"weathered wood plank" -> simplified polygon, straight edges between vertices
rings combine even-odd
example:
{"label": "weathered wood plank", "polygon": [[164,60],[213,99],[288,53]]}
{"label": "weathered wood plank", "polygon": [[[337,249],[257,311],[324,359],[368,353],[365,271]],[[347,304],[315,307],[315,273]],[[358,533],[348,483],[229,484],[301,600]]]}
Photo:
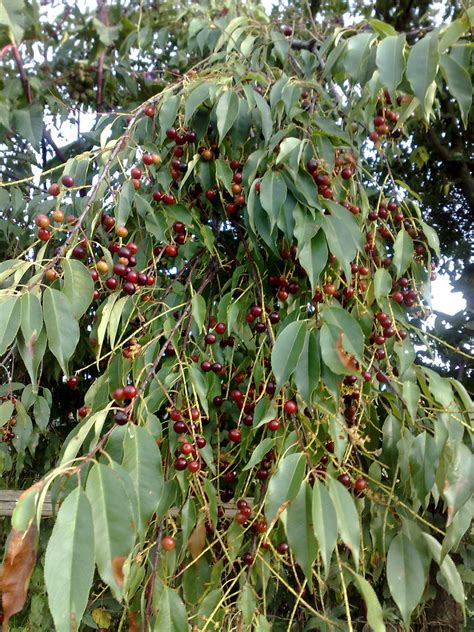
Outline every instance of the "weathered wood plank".
{"label": "weathered wood plank", "polygon": [[[23,490],[0,490],[0,517],[7,517],[12,515],[18,499],[23,492]],[[44,502],[42,512],[42,517],[51,517],[53,514],[53,510],[50,493],[48,493]]]}
{"label": "weathered wood plank", "polygon": [[[24,490],[0,490],[0,517],[8,517],[12,516],[16,504],[20,496]],[[53,513],[53,509],[50,492],[47,492],[45,500],[42,510],[42,517],[52,517]],[[233,517],[237,511],[236,507],[234,503],[224,503],[223,506],[225,515],[228,517]],[[172,507],[170,510],[170,514],[175,517],[178,513],[178,508]],[[252,505],[253,500],[252,498],[245,499]]]}

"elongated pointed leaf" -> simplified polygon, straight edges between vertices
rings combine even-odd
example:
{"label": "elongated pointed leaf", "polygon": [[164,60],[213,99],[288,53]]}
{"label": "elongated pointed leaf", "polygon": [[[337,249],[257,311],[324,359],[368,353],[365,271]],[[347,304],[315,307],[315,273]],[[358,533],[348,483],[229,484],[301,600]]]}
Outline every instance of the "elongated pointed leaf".
{"label": "elongated pointed leaf", "polygon": [[49,605],[57,632],[75,632],[78,628],[86,607],[94,575],[94,534],[91,505],[85,493],[78,487],[67,496],[60,509],[46,550],[44,571]]}
{"label": "elongated pointed leaf", "polygon": [[296,321],[291,323],[280,332],[273,347],[271,357],[272,368],[276,378],[277,386],[280,386],[285,383],[296,368],[305,341],[306,327],[306,321]]}
{"label": "elongated pointed leaf", "polygon": [[465,594],[463,584],[460,575],[452,558],[447,554],[441,562],[442,547],[440,543],[432,536],[424,532],[423,535],[428,544],[429,549],[432,556],[435,561],[440,567],[440,573],[445,582],[447,590],[452,596],[464,609],[465,603]]}
{"label": "elongated pointed leaf", "polygon": [[314,392],[318,385],[320,377],[320,355],[318,345],[318,337],[315,330],[306,331],[303,347],[294,372],[294,380],[301,398],[310,406],[312,393]]}
{"label": "elongated pointed leaf", "polygon": [[320,277],[322,272],[326,266],[328,257],[328,250],[326,240],[323,231],[319,230],[315,236],[305,242],[298,255],[300,263],[306,272],[310,281],[312,292],[314,292],[320,281]]}
{"label": "elongated pointed leaf", "polygon": [[21,304],[18,296],[0,296],[0,356],[4,354],[15,338],[20,325],[21,309]]}
{"label": "elongated pointed leaf", "polygon": [[95,557],[99,573],[104,582],[109,585],[116,598],[120,600],[122,594],[123,582],[122,567],[134,544],[137,525],[134,524],[132,509],[127,497],[125,489],[118,475],[110,468],[97,462],[91,470],[88,477],[86,487],[86,493],[94,510],[93,517],[95,540]]}
{"label": "elongated pointed leaf", "polygon": [[78,321],[74,318],[70,304],[67,298],[62,292],[48,287],[44,292],[43,302],[44,314],[44,319],[46,327],[49,348],[58,361],[65,375],[68,375],[68,362],[74,352],[80,337]]}
{"label": "elongated pointed leaf", "polygon": [[373,631],[374,632],[386,632],[386,627],[383,618],[383,611],[375,591],[369,582],[363,576],[354,573],[355,582],[366,604],[367,612],[367,621]]}
{"label": "elongated pointed leaf", "polygon": [[65,259],[63,262],[64,276],[64,282],[63,291],[69,300],[74,318],[78,319],[84,314],[91,303],[93,298],[94,284],[89,271],[83,263],[75,259]]}
{"label": "elongated pointed leaf", "polygon": [[407,61],[406,76],[412,87],[414,94],[420,101],[425,118],[428,118],[431,111],[434,94],[432,92],[431,88],[437,73],[439,60],[438,39],[436,33],[426,35],[417,42],[412,48]]}
{"label": "elongated pointed leaf", "polygon": [[413,255],[414,249],[412,237],[403,228],[398,234],[394,244],[394,251],[393,264],[399,277],[404,273],[413,259]]}
{"label": "elongated pointed leaf", "polygon": [[472,84],[471,77],[467,69],[464,67],[450,55],[443,54],[440,61],[442,72],[444,76],[450,92],[457,101],[460,109],[463,123],[467,129],[469,113],[472,105]]}
{"label": "elongated pointed leaf", "polygon": [[31,292],[26,292],[21,298],[21,329],[26,345],[33,346],[36,342],[40,334],[43,327],[43,316],[41,304],[39,298]]}
{"label": "elongated pointed leaf", "polygon": [[281,459],[278,465],[278,468],[271,478],[265,500],[265,513],[268,524],[278,517],[287,507],[290,502],[295,499],[298,493],[304,477],[305,463],[304,456],[300,453],[293,453]]}
{"label": "elongated pointed leaf", "polygon": [[449,462],[444,487],[442,494],[448,505],[448,513],[447,526],[450,525],[456,512],[465,504],[472,495],[474,490],[474,457],[468,447],[462,443],[458,443],[453,446],[453,454]]}
{"label": "elongated pointed leaf", "polygon": [[381,83],[393,94],[400,83],[402,79],[405,67],[405,62],[403,53],[405,45],[406,38],[404,34],[387,36],[378,44],[376,56],[376,64],[379,72]]}
{"label": "elongated pointed leaf", "polygon": [[262,206],[267,213],[271,223],[272,229],[276,224],[280,210],[284,203],[287,195],[287,188],[283,177],[277,172],[267,171],[261,181],[260,196],[260,202]]}
{"label": "elongated pointed leaf", "polygon": [[408,626],[412,612],[419,602],[423,593],[425,580],[422,561],[416,548],[404,533],[399,533],[391,542],[387,557],[387,580],[391,594],[401,613],[405,626]]}
{"label": "elongated pointed leaf", "polygon": [[124,446],[123,467],[130,474],[138,501],[138,506],[140,521],[140,528],[143,529],[157,508],[160,500],[163,488],[163,475],[161,467],[161,455],[153,437],[144,427],[135,426],[124,435]]}
{"label": "elongated pointed leaf", "polygon": [[312,521],[314,530],[319,546],[325,570],[326,578],[329,573],[331,557],[337,541],[337,516],[330,496],[327,490],[320,481],[316,479],[313,487],[312,510]]}
{"label": "elongated pointed leaf", "polygon": [[388,271],[383,268],[378,268],[374,276],[374,294],[377,301],[385,297],[390,293],[392,286],[392,278]]}
{"label": "elongated pointed leaf", "polygon": [[359,516],[353,498],[342,484],[335,479],[329,477],[328,482],[329,493],[335,509],[337,517],[338,529],[340,536],[344,543],[350,550],[354,559],[356,568],[359,563],[360,537],[359,522]]}
{"label": "elongated pointed leaf", "polygon": [[154,603],[157,613],[155,623],[153,628],[154,632],[187,632],[189,628],[187,618],[186,608],[182,600],[174,589],[162,584],[158,584],[154,597]]}
{"label": "elongated pointed leaf", "polygon": [[239,99],[237,95],[234,91],[230,90],[224,93],[220,98],[216,109],[217,125],[220,141],[221,142],[236,121],[239,110]]}
{"label": "elongated pointed leaf", "polygon": [[317,555],[317,545],[312,523],[313,517],[311,488],[307,481],[303,481],[296,497],[290,504],[284,516],[284,520],[287,538],[290,548],[295,559],[303,571],[310,587],[312,586],[312,567]]}

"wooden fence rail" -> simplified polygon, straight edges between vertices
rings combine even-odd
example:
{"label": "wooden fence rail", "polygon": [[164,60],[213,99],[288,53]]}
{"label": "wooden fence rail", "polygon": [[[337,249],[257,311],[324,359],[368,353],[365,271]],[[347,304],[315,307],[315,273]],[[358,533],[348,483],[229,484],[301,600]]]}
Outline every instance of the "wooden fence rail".
{"label": "wooden fence rail", "polygon": [[[12,516],[16,503],[23,491],[24,490],[0,490],[0,517],[8,517]],[[42,510],[42,517],[52,517],[53,513],[53,508],[50,493],[47,493]],[[237,509],[235,503],[223,503],[224,514],[228,517],[232,517],[237,513]],[[176,516],[179,511],[177,507],[172,507],[170,510],[170,516]],[[252,505],[253,498],[245,498]]]}

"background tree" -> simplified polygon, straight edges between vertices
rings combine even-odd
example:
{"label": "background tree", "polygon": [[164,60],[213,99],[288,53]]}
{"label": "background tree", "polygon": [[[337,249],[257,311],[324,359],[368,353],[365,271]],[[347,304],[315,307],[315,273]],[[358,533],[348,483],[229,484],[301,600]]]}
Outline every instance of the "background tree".
{"label": "background tree", "polygon": [[[62,7],[55,21],[40,29],[35,5],[2,2],[4,79],[2,104],[6,169],[2,197],[4,260],[0,265],[0,350],[6,382],[0,387],[1,459],[5,486],[30,487],[15,510],[1,577],[4,625],[51,629],[89,628],[178,630],[196,629],[360,629],[366,624],[377,630],[436,625],[429,605],[447,591],[455,607],[444,609],[458,627],[465,615],[467,532],[472,516],[472,403],[462,383],[434,372],[414,351],[435,338],[424,327],[434,262],[440,255],[437,233],[423,219],[419,183],[405,156],[421,147],[416,135],[424,127],[433,134],[444,102],[460,131],[468,121],[471,64],[467,55],[472,9],[437,29],[421,31],[407,20],[408,35],[367,14],[359,27],[335,26],[328,15],[318,27],[307,13],[293,26],[269,20],[259,6],[219,8],[184,3],[99,5],[96,14]],[[98,112],[95,129],[64,146],[51,130],[62,122],[78,124],[78,111]],[[47,489],[60,508],[53,526],[38,521]],[[32,598],[22,611],[32,568]]]}

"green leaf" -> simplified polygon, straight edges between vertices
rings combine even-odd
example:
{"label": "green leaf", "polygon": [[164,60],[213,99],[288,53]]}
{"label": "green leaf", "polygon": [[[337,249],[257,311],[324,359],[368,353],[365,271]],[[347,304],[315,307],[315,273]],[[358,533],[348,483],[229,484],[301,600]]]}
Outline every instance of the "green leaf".
{"label": "green leaf", "polygon": [[454,517],[458,511],[469,499],[472,495],[474,488],[474,456],[466,445],[462,443],[452,445],[451,449],[452,453],[449,458],[442,495],[447,503],[448,511],[447,528],[451,524]]}
{"label": "green leaf", "polygon": [[320,547],[320,551],[325,570],[325,577],[329,576],[331,557],[337,541],[337,519],[335,510],[330,495],[319,479],[316,479],[313,487],[312,510],[312,521],[315,534]]}
{"label": "green leaf", "polygon": [[335,255],[342,267],[347,279],[351,279],[351,271],[350,264],[355,258],[358,250],[362,249],[362,234],[358,224],[352,215],[345,209],[336,203],[330,201],[326,201],[331,211],[331,215],[322,215],[322,225],[329,248],[330,252]]}
{"label": "green leaf", "polygon": [[122,465],[129,474],[135,490],[138,501],[138,508],[141,530],[145,529],[146,525],[157,508],[162,494],[164,481],[161,465],[161,454],[152,436],[144,427],[134,426],[124,434],[123,446],[124,450]]}
{"label": "green leaf", "polygon": [[21,296],[21,329],[26,345],[33,346],[36,342],[43,327],[43,315],[40,300],[36,295],[31,292],[28,292]]}
{"label": "green leaf", "polygon": [[337,480],[330,477],[327,482],[330,496],[336,512],[339,533],[341,538],[346,546],[351,552],[357,569],[359,562],[360,539],[359,522],[359,516],[353,498],[345,487]]}
{"label": "green leaf", "polygon": [[69,300],[74,318],[78,320],[86,311],[93,299],[94,283],[86,266],[81,262],[75,259],[65,259],[63,262],[64,278],[63,292]]}
{"label": "green leaf", "polygon": [[220,142],[222,141],[233,125],[237,118],[239,110],[239,99],[236,93],[231,90],[227,90],[220,98],[217,104],[216,110],[217,126]]}
{"label": "green leaf", "polygon": [[256,599],[255,592],[253,588],[250,583],[246,582],[240,590],[237,607],[238,607],[238,611],[242,613],[242,620],[245,625],[250,625],[252,621],[256,608],[257,604]]}
{"label": "green leaf", "polygon": [[43,328],[41,332],[35,341],[30,340],[29,344],[26,343],[21,333],[18,334],[17,343],[18,350],[27,370],[32,383],[33,390],[37,393],[37,376],[39,367],[43,359],[47,344],[47,337],[46,332]]}
{"label": "green leaf", "polygon": [[88,499],[82,488],[78,487],[69,494],[60,507],[56,521],[46,549],[44,570],[45,580],[48,596],[48,604],[54,619],[55,629],[59,632],[74,632],[78,628],[85,610],[94,575],[94,536],[92,510]]}
{"label": "green leaf", "polygon": [[408,627],[411,615],[423,595],[425,579],[422,561],[417,549],[407,537],[404,533],[399,533],[391,541],[387,557],[387,580],[390,592],[401,613],[405,626]]}
{"label": "green leaf", "polygon": [[79,340],[80,335],[79,326],[73,315],[69,301],[64,294],[57,290],[48,287],[44,290],[43,301],[44,318],[46,327],[49,348],[58,361],[65,375],[68,375],[68,361],[72,356]]}
{"label": "green leaf", "polygon": [[434,229],[423,221],[420,224],[422,228],[424,234],[427,240],[428,244],[434,251],[437,256],[440,256],[440,244],[438,235]]}
{"label": "green leaf", "polygon": [[383,617],[383,611],[375,591],[369,582],[365,578],[354,572],[349,568],[354,576],[355,582],[365,602],[367,610],[367,622],[373,631],[374,632],[385,632],[386,628]]}
{"label": "green leaf", "polygon": [[296,158],[295,165],[296,169],[298,166],[298,158],[304,148],[306,141],[298,138],[293,137],[284,138],[280,145],[280,149],[277,156],[276,163],[277,164],[284,162],[289,162],[290,157],[294,154]]}
{"label": "green leaf", "polygon": [[165,138],[167,129],[175,124],[180,102],[180,96],[171,94],[166,96],[163,100],[159,113],[158,118],[160,130],[160,141],[162,142]]}
{"label": "green leaf", "polygon": [[135,540],[136,526],[133,521],[133,513],[131,505],[128,499],[126,490],[118,474],[110,468],[97,462],[91,469],[86,483],[86,493],[93,508],[93,521],[95,537],[95,558],[99,573],[102,579],[111,589],[115,597],[120,600],[122,595],[123,579],[121,575],[123,563],[131,551]]}
{"label": "green leaf", "polygon": [[39,429],[42,431],[46,430],[49,422],[51,412],[50,407],[46,399],[42,396],[38,396],[35,401],[33,409],[33,414],[35,422]]}
{"label": "green leaf", "polygon": [[242,471],[246,471],[253,468],[255,465],[259,464],[266,454],[273,446],[274,442],[274,438],[267,437],[255,448],[253,452],[251,457],[246,465],[242,469]]}
{"label": "green leaf", "polygon": [[277,221],[278,216],[287,196],[287,188],[284,180],[280,173],[267,170],[261,181],[260,196],[260,202],[263,208],[267,213],[270,219],[272,230]]}
{"label": "green leaf", "polygon": [[417,408],[420,397],[420,390],[417,384],[410,380],[406,380],[408,381],[403,382],[403,386],[402,390],[403,398],[406,404],[412,420],[416,419],[417,412]]}
{"label": "green leaf", "polygon": [[419,434],[413,441],[410,448],[409,461],[410,483],[413,488],[418,500],[423,503],[427,494],[431,491],[435,482],[435,477],[439,462],[439,452],[434,438],[425,431]]}
{"label": "green leaf", "polygon": [[382,85],[386,87],[393,96],[402,79],[405,68],[404,50],[406,41],[405,34],[387,36],[378,44],[376,56],[376,63]]}
{"label": "green leaf", "polygon": [[306,325],[306,321],[295,321],[280,331],[272,350],[271,358],[271,362],[276,381],[278,387],[286,383],[296,367],[305,341]]}
{"label": "green leaf", "polygon": [[388,271],[383,268],[378,268],[374,276],[374,294],[377,301],[389,295],[391,291],[392,285],[392,278]]}
{"label": "green leaf", "polygon": [[343,333],[342,343],[344,350],[348,352],[357,358],[361,362],[363,358],[364,348],[364,334],[359,323],[351,313],[344,309],[336,306],[326,306],[321,310],[321,315],[323,322],[336,327]]}
{"label": "green leaf", "polygon": [[186,126],[198,107],[202,105],[209,97],[210,93],[210,87],[208,83],[203,83],[196,88],[186,97],[185,106],[185,117],[184,122]]}
{"label": "green leaf", "polygon": [[205,320],[206,312],[207,309],[205,299],[199,294],[194,294],[191,301],[192,305],[192,315],[195,322],[198,328],[199,332],[202,332]]}
{"label": "green leaf", "polygon": [[265,396],[260,399],[255,408],[253,418],[253,427],[257,428],[265,424],[272,419],[278,416],[278,406],[274,400],[270,400],[268,396]]}
{"label": "green leaf", "polygon": [[321,372],[320,365],[320,357],[318,345],[318,337],[316,331],[306,331],[303,347],[294,372],[294,380],[301,398],[310,406],[312,394],[318,386]]}
{"label": "green leaf", "polygon": [[438,41],[436,33],[430,33],[421,38],[412,48],[407,61],[406,76],[413,90],[414,95],[419,99],[425,119],[428,119],[431,112],[434,95],[431,87],[435,79],[437,73],[439,60]]}
{"label": "green leaf", "polygon": [[188,632],[189,627],[185,605],[175,590],[174,590],[158,581],[155,585],[154,598],[154,605],[157,611],[155,622],[153,629],[156,632]]}
{"label": "green leaf", "polygon": [[36,103],[31,105],[27,108],[14,110],[13,115],[13,125],[19,134],[29,141],[34,148],[39,150],[43,132],[43,108],[38,104]]}
{"label": "green leaf", "polygon": [[14,404],[10,401],[5,401],[0,404],[0,428],[10,421],[14,408]]}
{"label": "green leaf", "polygon": [[371,44],[375,37],[373,33],[369,33],[360,33],[349,38],[347,42],[344,64],[347,74],[347,78],[355,82],[360,82],[364,79],[367,67],[367,64],[370,52]]}
{"label": "green leaf", "polygon": [[450,92],[458,103],[462,119],[465,128],[467,130],[469,113],[472,105],[472,82],[468,69],[463,66],[451,56],[447,54],[442,54],[440,61],[441,69]]}
{"label": "green leaf", "polygon": [[385,37],[389,37],[398,34],[395,28],[389,24],[380,20],[376,19],[369,19],[368,22],[374,31],[381,35]]}
{"label": "green leaf", "polygon": [[284,64],[288,56],[289,48],[289,44],[286,37],[280,32],[272,31],[271,36],[274,47],[273,49],[275,53],[276,58],[280,60]]}
{"label": "green leaf", "polygon": [[313,294],[320,281],[320,277],[327,264],[328,256],[328,250],[326,240],[323,233],[320,229],[313,238],[305,241],[303,246],[298,254],[298,258],[301,265],[307,273],[311,286]]}
{"label": "green leaf", "polygon": [[394,249],[393,264],[395,267],[397,273],[397,277],[400,277],[407,269],[413,259],[414,248],[412,239],[405,229],[401,229],[398,234],[394,244]]}
{"label": "green leaf", "polygon": [[7,350],[14,340],[20,327],[21,313],[21,303],[18,296],[0,295],[0,356],[2,356]]}
{"label": "green leaf", "polygon": [[16,45],[20,44],[24,34],[25,18],[25,9],[24,0],[0,0],[0,23],[8,28],[10,40]]}
{"label": "green leaf", "polygon": [[130,179],[123,183],[122,187],[119,193],[119,199],[115,211],[115,215],[117,226],[125,226],[126,223],[131,211],[132,201],[135,195],[135,191],[132,180]]}
{"label": "green leaf", "polygon": [[192,364],[190,368],[190,374],[191,380],[195,387],[201,405],[206,415],[210,414],[209,413],[209,409],[207,397],[209,388],[206,379],[205,374],[201,371],[197,365]]}
{"label": "green leaf", "polygon": [[296,498],[303,480],[305,471],[305,459],[303,454],[299,453],[293,453],[282,458],[278,464],[277,470],[270,479],[267,493],[265,499],[265,514],[268,525],[278,518],[283,511],[287,508],[288,504]]}
{"label": "green leaf", "polygon": [[440,572],[446,584],[447,590],[457,602],[461,605],[464,611],[465,603],[465,596],[463,584],[460,575],[452,558],[447,554],[441,562],[442,547],[440,543],[432,536],[426,533],[422,533],[428,545],[431,555],[435,561],[440,567]]}
{"label": "green leaf", "polygon": [[232,185],[233,173],[227,162],[221,159],[215,160],[216,179],[223,184],[228,192],[232,194]]}
{"label": "green leaf", "polygon": [[316,539],[314,534],[312,521],[313,517],[312,508],[312,499],[311,488],[307,481],[303,481],[296,497],[290,504],[284,515],[284,521],[287,538],[292,554],[304,573],[310,587],[313,585],[312,578],[312,574],[313,564],[317,555]]}
{"label": "green leaf", "polygon": [[273,133],[273,126],[270,107],[264,98],[259,94],[255,91],[254,97],[257,108],[260,114],[261,120],[261,127],[264,138],[266,142],[270,139]]}

